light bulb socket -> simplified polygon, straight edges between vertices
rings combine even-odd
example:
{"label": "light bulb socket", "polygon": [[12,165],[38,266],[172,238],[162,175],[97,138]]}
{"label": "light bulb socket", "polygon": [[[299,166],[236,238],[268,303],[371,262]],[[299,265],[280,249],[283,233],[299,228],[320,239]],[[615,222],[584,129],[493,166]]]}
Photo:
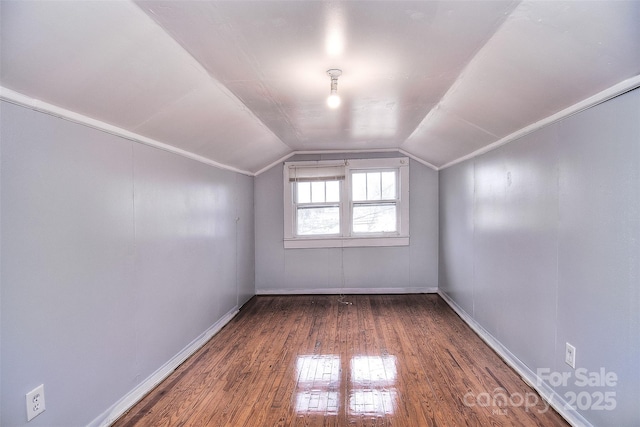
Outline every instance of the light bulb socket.
{"label": "light bulb socket", "polygon": [[342,70],[338,69],[330,69],[328,70],[327,71],[327,75],[329,75],[333,80],[334,78],[336,79],[341,76],[342,72]]}
{"label": "light bulb socket", "polygon": [[338,69],[328,69],[327,72],[331,79],[330,95],[327,100],[327,103],[330,108],[337,108],[340,104],[341,101],[339,96],[337,94],[337,83],[338,77],[342,75],[342,71]]}

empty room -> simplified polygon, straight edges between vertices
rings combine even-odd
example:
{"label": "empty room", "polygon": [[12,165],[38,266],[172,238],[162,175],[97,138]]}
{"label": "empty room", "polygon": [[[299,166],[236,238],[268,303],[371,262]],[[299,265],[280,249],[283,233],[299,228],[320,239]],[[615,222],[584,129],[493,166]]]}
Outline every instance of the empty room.
{"label": "empty room", "polygon": [[571,0],[422,1],[0,0],[0,425],[5,427],[262,426],[640,426],[640,1]]}

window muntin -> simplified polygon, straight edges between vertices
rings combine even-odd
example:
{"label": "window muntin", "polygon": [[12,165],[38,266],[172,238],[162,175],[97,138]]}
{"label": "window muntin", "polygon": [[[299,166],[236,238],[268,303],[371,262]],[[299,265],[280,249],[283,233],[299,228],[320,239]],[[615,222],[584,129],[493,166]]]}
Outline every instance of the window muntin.
{"label": "window muntin", "polygon": [[370,171],[355,171],[351,173],[352,191],[352,198],[354,202],[362,201],[389,200],[397,200],[397,169],[392,170]]}
{"label": "window muntin", "polygon": [[336,180],[331,181],[296,182],[296,188],[295,188],[297,195],[296,200],[298,204],[310,203],[340,202],[340,182]]}
{"label": "window muntin", "polygon": [[296,215],[295,228],[295,235],[299,236],[318,235],[339,235],[341,229],[340,225],[341,221],[340,186],[340,181],[334,180],[330,181],[311,181],[293,182]]}
{"label": "window muntin", "polygon": [[362,246],[400,246],[409,244],[409,158],[376,158],[332,161],[305,161],[285,163],[284,172],[285,189],[284,244],[285,248],[353,247]]}

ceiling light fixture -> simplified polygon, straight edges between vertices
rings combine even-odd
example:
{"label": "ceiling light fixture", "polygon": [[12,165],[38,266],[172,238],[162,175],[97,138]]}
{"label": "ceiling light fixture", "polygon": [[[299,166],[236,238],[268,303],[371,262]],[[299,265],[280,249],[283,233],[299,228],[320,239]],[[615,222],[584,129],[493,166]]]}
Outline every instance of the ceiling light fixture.
{"label": "ceiling light fixture", "polygon": [[341,100],[337,93],[337,81],[339,76],[341,76],[342,72],[340,69],[331,69],[326,72],[331,77],[331,88],[330,95],[327,100],[327,103],[330,108],[337,108],[340,104]]}

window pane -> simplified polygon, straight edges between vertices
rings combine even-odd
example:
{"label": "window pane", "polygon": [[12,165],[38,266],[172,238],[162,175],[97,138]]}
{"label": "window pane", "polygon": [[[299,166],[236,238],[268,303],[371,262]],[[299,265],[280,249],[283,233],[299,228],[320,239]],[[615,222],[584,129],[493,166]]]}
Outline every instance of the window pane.
{"label": "window pane", "polygon": [[381,180],[382,186],[381,191],[382,199],[396,199],[396,171],[386,171],[381,173]]}
{"label": "window pane", "polygon": [[310,182],[298,182],[297,184],[296,182],[297,188],[297,203],[309,203],[311,200],[310,186]]}
{"label": "window pane", "polygon": [[352,173],[352,199],[355,201],[362,201],[367,200],[366,195],[366,173]]}
{"label": "window pane", "polygon": [[326,202],[339,202],[340,200],[340,185],[339,181],[329,181],[327,182],[326,183]]}
{"label": "window pane", "polygon": [[319,181],[317,182],[311,182],[311,199],[312,203],[321,203],[325,202],[325,181]]}
{"label": "window pane", "polygon": [[381,200],[381,191],[380,172],[371,172],[366,174],[367,176],[367,196],[366,200]]}
{"label": "window pane", "polygon": [[378,232],[392,232],[396,231],[396,204],[381,204],[379,205],[354,205],[353,210],[353,231],[357,233]]}
{"label": "window pane", "polygon": [[340,222],[339,207],[321,207],[319,208],[297,208],[297,235],[304,235],[339,234],[340,230],[339,226]]}

